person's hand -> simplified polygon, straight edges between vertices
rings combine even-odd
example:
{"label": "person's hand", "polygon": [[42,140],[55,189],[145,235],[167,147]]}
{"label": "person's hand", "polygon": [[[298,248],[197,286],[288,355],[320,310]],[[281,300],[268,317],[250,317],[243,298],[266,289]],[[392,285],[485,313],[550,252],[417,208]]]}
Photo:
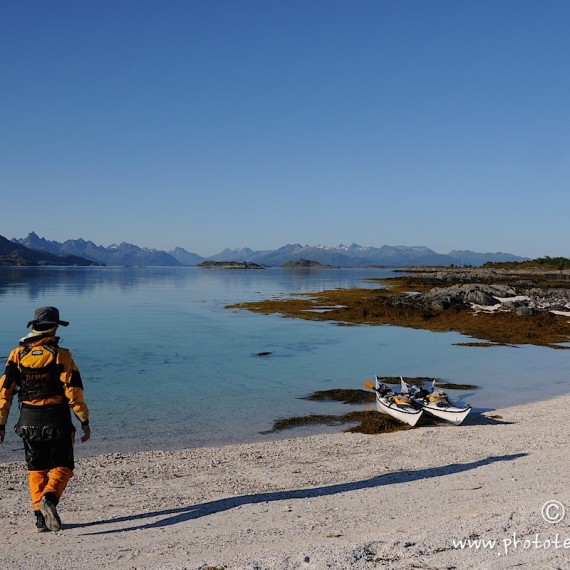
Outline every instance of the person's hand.
{"label": "person's hand", "polygon": [[4,442],[5,434],[5,426],[0,426],[0,443],[2,443]]}
{"label": "person's hand", "polygon": [[83,427],[82,428],[83,432],[83,436],[81,437],[80,441],[84,443],[85,442],[89,440],[91,435],[90,427],[88,425]]}

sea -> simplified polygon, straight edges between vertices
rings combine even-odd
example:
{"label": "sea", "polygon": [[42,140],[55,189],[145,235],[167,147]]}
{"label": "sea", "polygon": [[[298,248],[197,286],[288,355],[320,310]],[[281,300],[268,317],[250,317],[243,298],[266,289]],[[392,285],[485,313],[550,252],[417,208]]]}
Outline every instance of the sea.
{"label": "sea", "polygon": [[[364,382],[375,376],[437,377],[446,382],[477,385],[478,389],[448,392],[455,399],[471,404],[475,413],[545,399],[570,392],[569,366],[570,351],[528,345],[481,347],[456,346],[475,339],[456,333],[437,333],[393,326],[342,326],[332,321],[316,322],[227,308],[232,303],[288,297],[329,289],[382,286],[373,279],[400,275],[389,269],[209,269],[194,267],[25,267],[0,269],[0,366],[24,334],[37,306],[58,306],[62,319],[70,321],[69,327],[59,327],[60,345],[70,349],[81,372],[91,416],[92,440],[75,446],[79,457],[97,454],[217,446],[342,431],[346,426],[335,424],[272,431],[274,420],[317,414],[343,414],[356,408],[352,405],[303,399],[315,391],[337,388],[364,389]],[[10,414],[6,440],[0,448],[0,461],[20,460],[23,445],[12,429],[19,413],[15,401]],[[370,404],[359,404],[356,409],[373,409]]]}

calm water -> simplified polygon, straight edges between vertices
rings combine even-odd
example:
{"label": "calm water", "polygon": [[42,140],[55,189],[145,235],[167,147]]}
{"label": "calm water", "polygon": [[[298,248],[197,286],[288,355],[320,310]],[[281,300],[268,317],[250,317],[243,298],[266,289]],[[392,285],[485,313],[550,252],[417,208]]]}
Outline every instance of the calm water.
{"label": "calm water", "polygon": [[[365,279],[392,275],[388,270],[207,270],[195,268],[0,268],[0,355],[6,356],[17,343],[36,306],[55,305],[71,326],[59,329],[63,345],[71,350],[82,373],[92,417],[93,438],[86,446],[78,445],[78,456],[102,452],[212,445],[253,441],[307,433],[295,429],[278,435],[261,434],[278,418],[316,413],[343,413],[350,409],[342,404],[311,402],[298,398],[314,391],[338,387],[359,388],[374,375],[437,376],[449,381],[480,385],[479,391],[456,394],[479,410],[541,399],[570,391],[568,375],[568,351],[525,346],[519,347],[467,348],[452,345],[470,339],[454,333],[434,333],[397,327],[339,326],[224,309],[227,304],[340,287],[374,286]],[[21,459],[21,444],[11,429],[18,415],[15,404],[10,415],[8,440],[0,450],[0,460]],[[265,358],[256,355],[264,350],[273,353]],[[316,428],[325,431],[342,428]]]}

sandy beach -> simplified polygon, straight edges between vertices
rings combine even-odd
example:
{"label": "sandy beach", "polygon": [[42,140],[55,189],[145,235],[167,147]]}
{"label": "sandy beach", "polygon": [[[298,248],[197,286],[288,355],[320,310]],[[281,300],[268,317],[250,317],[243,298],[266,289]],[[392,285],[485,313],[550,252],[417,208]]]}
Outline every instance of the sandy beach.
{"label": "sandy beach", "polygon": [[340,433],[217,448],[102,455],[78,460],[76,472],[59,507],[65,529],[58,533],[36,533],[30,508],[23,461],[0,464],[0,529],[0,558],[3,568],[227,569],[276,570],[365,569],[570,568],[569,418],[570,395],[547,401],[470,416],[464,426],[421,427],[407,431],[374,436]]}

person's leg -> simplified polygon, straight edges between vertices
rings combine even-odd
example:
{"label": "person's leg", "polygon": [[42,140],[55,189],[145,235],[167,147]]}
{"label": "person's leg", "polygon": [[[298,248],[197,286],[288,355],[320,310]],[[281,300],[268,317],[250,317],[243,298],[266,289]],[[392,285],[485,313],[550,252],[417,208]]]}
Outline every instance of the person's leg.
{"label": "person's leg", "polygon": [[50,529],[46,526],[44,515],[40,511],[40,503],[49,480],[49,472],[45,446],[44,442],[31,440],[23,438],[26,462],[28,467],[28,477],[30,496],[34,511],[36,528],[40,532],[45,532]]}
{"label": "person's leg", "polygon": [[51,493],[57,497],[56,504],[60,499],[70,479],[73,475],[74,463],[74,443],[75,431],[72,431],[53,441],[49,442],[49,456],[50,467],[49,480],[44,490],[44,494]]}
{"label": "person's leg", "polygon": [[39,504],[41,499],[44,494],[44,490],[49,480],[47,468],[46,470],[28,470],[29,486],[32,504],[35,512],[39,510]]}
{"label": "person's leg", "polygon": [[48,470],[34,470],[28,472],[29,480],[29,486],[32,503],[36,520],[36,527],[39,532],[45,532],[49,530],[45,522],[44,516],[40,510],[40,502],[44,494],[44,490],[49,480],[48,474]]}
{"label": "person's leg", "polygon": [[44,516],[47,527],[53,531],[59,531],[61,528],[61,521],[56,508],[70,479],[73,475],[74,460],[73,453],[73,447],[75,431],[65,435],[65,436],[49,442],[50,458],[51,467],[49,473],[49,479],[43,490],[43,496],[40,501],[39,508]]}
{"label": "person's leg", "polygon": [[52,502],[58,503],[70,479],[73,475],[73,471],[67,467],[54,467],[49,472],[49,479],[43,490],[42,495],[53,495],[55,498],[55,502],[52,497]]}

